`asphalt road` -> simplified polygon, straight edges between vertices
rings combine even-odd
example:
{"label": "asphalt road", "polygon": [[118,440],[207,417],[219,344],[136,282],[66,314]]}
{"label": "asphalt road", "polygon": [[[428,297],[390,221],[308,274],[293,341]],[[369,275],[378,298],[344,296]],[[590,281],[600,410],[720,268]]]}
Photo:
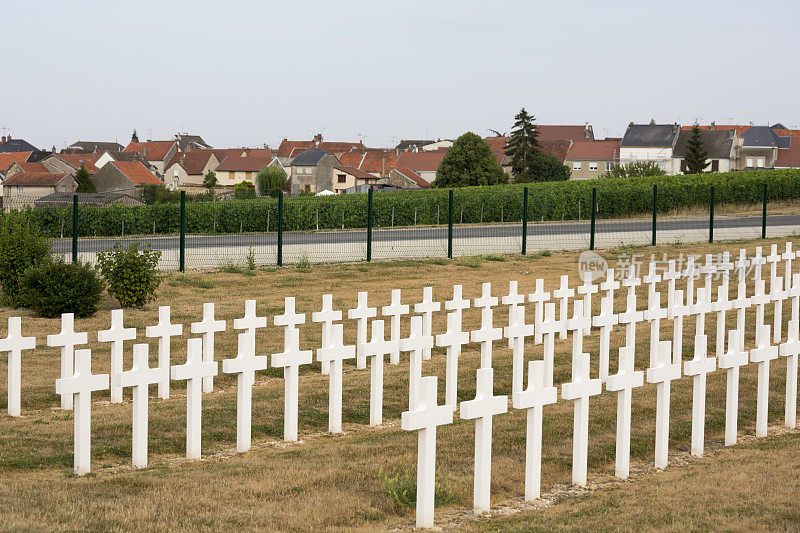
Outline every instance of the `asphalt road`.
{"label": "asphalt road", "polygon": [[[221,248],[241,246],[277,245],[277,233],[251,234],[186,235],[186,248]],[[365,243],[367,230],[334,230],[313,232],[286,232],[283,236],[284,246],[299,245],[344,244]],[[84,252],[111,248],[116,241],[150,243],[153,249],[165,251],[178,250],[180,237],[176,236],[128,237],[79,239],[79,251]],[[447,226],[414,228],[374,228],[373,233],[373,242],[381,242],[447,239]],[[528,223],[528,239],[534,239],[538,236],[549,237],[576,235],[588,235],[589,221]],[[521,225],[454,226],[454,239],[504,238],[521,236]],[[650,232],[652,227],[651,219],[625,221],[596,221],[596,236],[609,233]],[[703,217],[680,219],[669,219],[658,222],[658,231],[704,230],[708,228],[708,219]],[[762,223],[761,216],[736,218],[720,217],[715,219],[715,229],[748,228],[760,228]],[[767,217],[767,226],[800,226],[800,215],[776,215]],[[71,249],[70,239],[56,240],[53,245],[54,253],[69,253]]]}

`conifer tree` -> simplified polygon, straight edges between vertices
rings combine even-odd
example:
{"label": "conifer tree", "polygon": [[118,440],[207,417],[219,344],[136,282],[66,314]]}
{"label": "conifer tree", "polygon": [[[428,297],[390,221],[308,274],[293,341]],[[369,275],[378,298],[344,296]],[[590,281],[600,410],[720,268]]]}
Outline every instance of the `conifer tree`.
{"label": "conifer tree", "polygon": [[74,178],[78,184],[76,192],[81,193],[96,193],[96,188],[88,172],[82,164],[81,167],[75,174]]}
{"label": "conifer tree", "polygon": [[524,107],[515,117],[515,121],[505,152],[511,159],[512,172],[515,177],[522,177],[524,181],[531,172],[531,167],[536,159],[538,147],[538,128],[534,122],[535,117],[528,114]]}
{"label": "conifer tree", "polygon": [[698,125],[696,123],[692,129],[692,134],[688,141],[685,159],[686,167],[685,174],[697,174],[702,173],[708,164],[707,158],[708,154],[704,148],[704,143],[702,139]]}
{"label": "conifer tree", "polygon": [[139,142],[138,134],[137,133],[136,129],[134,129],[132,134],[131,141],[132,142]]}

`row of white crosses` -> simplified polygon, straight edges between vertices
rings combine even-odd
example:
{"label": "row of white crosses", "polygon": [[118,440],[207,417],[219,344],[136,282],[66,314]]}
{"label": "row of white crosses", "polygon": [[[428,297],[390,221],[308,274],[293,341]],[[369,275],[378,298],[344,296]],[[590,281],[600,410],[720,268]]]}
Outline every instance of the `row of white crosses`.
{"label": "row of white crosses", "polygon": [[[568,276],[562,276],[560,287],[551,294],[544,292],[543,280],[537,280],[535,292],[527,298],[534,306],[534,324],[525,324],[524,299],[519,300],[515,281],[503,301],[509,308],[509,325],[504,331],[512,351],[512,407],[527,410],[525,498],[529,500],[540,497],[541,451],[543,406],[557,402],[558,390],[553,383],[554,340],[573,333],[572,381],[562,384],[562,399],[574,401],[573,458],[572,482],[580,486],[587,483],[588,417],[590,397],[600,394],[604,382],[607,390],[618,392],[617,437],[615,475],[623,479],[629,476],[632,391],[647,382],[656,384],[657,408],[656,420],[655,467],[666,468],[668,461],[670,383],[684,375],[693,377],[691,454],[703,455],[707,375],[719,368],[727,369],[725,445],[736,444],[739,368],[751,361],[758,364],[756,435],[766,436],[769,383],[769,362],[780,355],[787,358],[785,425],[796,427],[797,368],[800,351],[800,276],[790,269],[795,255],[789,242],[785,254],[778,254],[776,245],[765,260],[759,248],[751,263],[755,269],[756,286],[753,297],[747,298],[746,271],[750,264],[743,249],[737,262],[733,264],[727,251],[717,265],[710,254],[699,268],[692,257],[685,271],[679,273],[673,260],[663,275],[657,274],[654,263],[641,281],[631,269],[620,285],[611,269],[599,287],[586,278],[577,291],[581,298],[573,302],[573,314],[569,317],[569,302],[576,292],[568,287]],[[485,283],[482,294],[473,305],[482,308],[481,328],[471,332],[471,340],[481,343],[481,365],[477,372],[476,398],[460,403],[460,418],[475,419],[474,509],[477,513],[488,511],[491,468],[491,417],[507,412],[507,397],[494,395],[491,342],[500,338],[491,324],[491,288]],[[433,519],[436,426],[452,423],[456,405],[447,391],[444,406],[436,402],[436,377],[421,377],[419,368],[412,369],[412,384],[416,377],[421,396],[414,401],[412,388],[410,408],[402,417],[402,429],[419,431],[418,460],[417,527],[432,527]],[[635,369],[635,326],[644,320],[650,324],[650,362],[646,372]],[[583,352],[583,338],[593,325],[600,330],[599,379],[590,378],[590,355]],[[543,360],[529,361],[527,388],[522,388],[524,338],[530,336],[543,345]],[[609,374],[610,333],[614,325],[625,325],[625,344],[620,348],[617,374]],[[682,361],[683,318],[694,315],[696,320],[693,359]],[[756,306],[756,347],[744,350],[745,309]],[[717,313],[715,356],[707,354],[706,314]],[[792,317],[787,327],[787,341],[782,344],[781,307],[783,299],[792,299]],[[627,287],[626,310],[614,314],[614,291]],[[644,282],[648,287],[647,310],[637,311],[636,288]],[[673,341],[660,340],[661,320],[673,320]],[[764,306],[775,305],[773,337],[764,321]],[[605,290],[598,315],[591,317],[591,294]],[[737,299],[729,299],[730,277],[735,269],[739,278]],[[737,311],[736,329],[726,332],[726,311]],[[667,281],[667,307],[662,307],[656,284]],[[770,292],[766,291],[760,265],[770,263]],[[436,336],[437,346],[455,336],[448,316],[448,334]],[[787,282],[777,276],[777,262],[784,259]],[[712,280],[716,274],[722,279],[714,299]],[[676,289],[676,281],[686,277],[686,292]],[[450,382],[450,366],[445,376]],[[556,319],[556,301],[560,310]]]}

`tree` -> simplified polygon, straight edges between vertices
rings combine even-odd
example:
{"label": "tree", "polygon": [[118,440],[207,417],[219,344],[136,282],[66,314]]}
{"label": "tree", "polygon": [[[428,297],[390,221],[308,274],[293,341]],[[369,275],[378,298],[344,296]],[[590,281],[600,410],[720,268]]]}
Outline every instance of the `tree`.
{"label": "tree", "polygon": [[667,173],[657,165],[654,161],[638,161],[633,163],[629,163],[624,165],[615,164],[610,171],[606,172],[600,177],[607,178],[647,177],[659,176],[663,176]]}
{"label": "tree", "polygon": [[257,193],[262,196],[268,196],[275,197],[279,196],[286,183],[287,177],[284,171],[276,167],[266,167],[257,173],[256,182]]}
{"label": "tree", "polygon": [[84,165],[81,165],[80,169],[75,174],[74,178],[78,184],[76,191],[78,193],[96,193],[96,187],[92,181],[90,176]]}
{"label": "tree", "polygon": [[248,181],[243,181],[239,183],[234,185],[234,197],[237,199],[250,199],[255,198],[256,194],[255,189],[252,183]]}
{"label": "tree", "polygon": [[488,144],[479,136],[471,132],[467,132],[459,137],[454,143],[442,161],[436,173],[435,187],[453,187],[487,185],[491,185],[508,182],[507,177]]}
{"label": "tree", "polygon": [[688,141],[685,159],[686,167],[685,174],[697,174],[702,173],[708,164],[707,158],[709,154],[705,150],[699,127],[696,123],[692,129],[692,134]]}
{"label": "tree", "polygon": [[131,141],[132,142],[139,142],[138,134],[137,133],[136,129],[134,129],[132,134]]}
{"label": "tree", "polygon": [[208,194],[213,194],[213,189],[217,186],[218,182],[216,175],[214,171],[210,170],[204,177],[203,183],[203,187],[204,187],[208,190]]}
{"label": "tree", "polygon": [[515,177],[515,182],[533,182],[556,181],[564,181],[570,179],[570,169],[557,158],[549,153],[536,149],[533,153],[532,159],[529,163],[528,167],[528,171]]}
{"label": "tree", "polygon": [[534,123],[535,117],[529,114],[523,107],[520,112],[515,116],[515,121],[510,138],[506,146],[505,152],[511,159],[512,172],[518,181],[522,176],[522,181],[526,180],[525,175],[531,173],[531,166],[537,154],[535,153],[539,147],[538,138],[538,126]]}
{"label": "tree", "polygon": [[505,137],[508,135],[504,132],[501,133],[499,130],[497,130],[489,128],[488,131],[492,132],[495,136],[500,137]]}

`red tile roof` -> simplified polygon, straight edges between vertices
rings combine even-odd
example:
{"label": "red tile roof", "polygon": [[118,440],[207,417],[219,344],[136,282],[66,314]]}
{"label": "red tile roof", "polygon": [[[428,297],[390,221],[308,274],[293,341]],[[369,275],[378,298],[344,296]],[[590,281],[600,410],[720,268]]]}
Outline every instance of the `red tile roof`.
{"label": "red tile roof", "polygon": [[778,150],[778,156],[774,167],[789,168],[800,168],[800,135],[799,135],[791,139],[791,144],[789,149]]}
{"label": "red tile roof", "polygon": [[370,150],[361,152],[348,152],[341,155],[339,159],[342,164],[352,166],[366,172],[379,174],[385,170],[386,174],[397,164],[398,156],[393,150]]}
{"label": "red tile roof", "polygon": [[774,129],[773,131],[779,136],[788,136],[794,138],[800,138],[800,130],[782,129]]}
{"label": "red tile roof", "polygon": [[396,164],[397,167],[405,167],[415,172],[428,171],[436,171],[447,153],[444,151],[432,151],[430,152],[404,152],[400,154]]}
{"label": "red tile roof", "polygon": [[25,162],[32,152],[27,151],[25,152],[16,152],[0,153],[0,172],[4,172],[15,162]]}
{"label": "red tile roof", "polygon": [[539,142],[541,150],[550,154],[563,163],[573,141],[565,140],[544,141],[540,140]]}
{"label": "red tile roof", "polygon": [[[723,131],[733,129],[737,131],[737,135],[742,135],[741,134],[749,129],[751,125],[713,125],[698,125],[699,130],[719,131]],[[680,127],[683,130],[689,130],[693,129],[694,125],[685,125]]]}
{"label": "red tile roof", "polygon": [[29,186],[37,186],[41,187],[48,186],[55,186],[65,178],[71,174],[67,173],[33,172],[19,172],[8,178],[3,183],[4,186],[18,185]]}
{"label": "red tile roof", "polygon": [[116,161],[112,161],[108,163],[112,165],[130,180],[135,186],[154,185],[163,185],[162,181],[157,177],[138,161],[130,162]]}
{"label": "red tile roof", "polygon": [[[572,141],[567,139],[555,140],[550,140],[544,139],[540,136],[538,140],[541,150],[555,156],[558,159],[563,162],[570,147]],[[505,157],[505,151],[506,145],[510,137],[488,137],[484,139],[490,147],[493,153],[497,155],[499,164],[510,165],[510,161]],[[578,128],[578,126],[545,126],[548,128]],[[579,142],[587,142],[584,138]],[[580,126],[582,132],[584,127]]]}
{"label": "red tile roof", "polygon": [[587,141],[573,142],[566,155],[566,159],[573,160],[614,160],[619,158],[620,141]]}
{"label": "red tile roof", "polygon": [[35,163],[25,162],[19,162],[18,160],[17,164],[22,171],[26,172],[49,173],[50,171],[43,163],[39,162]]}
{"label": "red tile roof", "polygon": [[130,142],[124,151],[128,152],[137,151],[142,152],[145,157],[148,161],[163,161],[167,156],[172,147],[176,145],[176,141],[147,141],[145,142]]}
{"label": "red tile roof", "polygon": [[224,159],[216,169],[216,171],[241,172],[255,172],[259,171],[268,165],[272,159],[272,157],[257,154],[246,157],[230,156]]}
{"label": "red tile roof", "polygon": [[78,169],[83,165],[90,174],[96,173],[98,169],[95,165],[96,162],[102,154],[100,153],[77,153],[75,154],[57,154],[53,155],[77,169]]}
{"label": "red tile roof", "polygon": [[394,170],[401,174],[408,179],[414,182],[422,188],[426,188],[431,187],[430,183],[411,170],[407,168],[403,167],[395,167]]}
{"label": "red tile roof", "polygon": [[343,165],[339,165],[334,167],[334,168],[345,172],[359,179],[372,180],[376,180],[379,179],[375,176],[366,172],[362,171],[357,168],[350,166]]}
{"label": "red tile roof", "polygon": [[165,164],[165,171],[176,163],[180,164],[189,175],[198,175],[202,174],[205,167],[213,154],[212,150],[193,150],[188,152],[176,152],[170,160]]}
{"label": "red tile roof", "polygon": [[363,150],[366,148],[362,142],[328,142],[324,141],[316,145],[313,140],[307,141],[295,141],[283,140],[280,145],[277,152],[277,157],[293,157],[297,155],[302,151],[315,148],[326,150],[335,154],[338,156],[344,153],[354,150]]}
{"label": "red tile roof", "polygon": [[586,137],[586,125],[538,125],[539,134],[538,141],[559,141],[563,140],[580,141],[593,140]]}

